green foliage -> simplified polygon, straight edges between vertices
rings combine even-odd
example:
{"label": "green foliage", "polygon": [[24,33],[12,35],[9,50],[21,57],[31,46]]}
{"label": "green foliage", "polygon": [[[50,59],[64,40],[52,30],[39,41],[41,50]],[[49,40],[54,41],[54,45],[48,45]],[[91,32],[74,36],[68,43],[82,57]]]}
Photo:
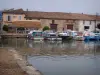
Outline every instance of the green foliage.
{"label": "green foliage", "polygon": [[8,25],[4,25],[3,28],[4,31],[8,31],[8,27],[9,29]]}
{"label": "green foliage", "polygon": [[49,30],[51,29],[47,26],[46,25],[43,29],[43,31]]}

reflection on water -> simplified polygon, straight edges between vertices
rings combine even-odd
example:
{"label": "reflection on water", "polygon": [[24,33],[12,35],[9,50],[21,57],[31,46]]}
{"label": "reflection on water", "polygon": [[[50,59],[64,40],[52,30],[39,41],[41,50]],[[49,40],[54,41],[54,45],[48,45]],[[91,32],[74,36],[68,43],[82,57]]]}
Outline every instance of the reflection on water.
{"label": "reflection on water", "polygon": [[0,47],[12,47],[17,49],[15,50],[18,50],[21,54],[29,56],[27,60],[38,69],[45,75],[100,75],[100,70],[99,72],[100,68],[100,42],[90,42],[74,41],[68,41],[64,42],[58,41],[59,42],[55,41],[40,41],[42,42],[35,41],[24,39],[14,38],[16,39],[7,39],[1,40],[0,45]]}
{"label": "reflection on water", "polygon": [[100,49],[100,42],[90,42],[74,41],[68,41],[64,42],[60,41],[56,42],[58,41],[44,41],[38,42],[40,41],[35,41],[24,39],[14,38],[16,39],[12,38],[14,39],[7,39],[1,40],[0,45],[0,47],[11,47],[15,48],[21,52],[22,52],[28,55],[28,54],[31,55],[31,54],[34,55],[73,55],[71,54],[75,55],[78,54],[76,55],[93,54],[94,52],[98,54],[100,53],[99,47]]}

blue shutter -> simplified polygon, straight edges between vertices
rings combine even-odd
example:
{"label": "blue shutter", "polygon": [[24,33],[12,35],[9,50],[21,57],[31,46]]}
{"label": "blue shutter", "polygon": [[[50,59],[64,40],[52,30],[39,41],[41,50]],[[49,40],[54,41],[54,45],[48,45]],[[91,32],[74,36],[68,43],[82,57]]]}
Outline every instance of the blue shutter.
{"label": "blue shutter", "polygon": [[2,20],[2,12],[0,10],[0,20]]}

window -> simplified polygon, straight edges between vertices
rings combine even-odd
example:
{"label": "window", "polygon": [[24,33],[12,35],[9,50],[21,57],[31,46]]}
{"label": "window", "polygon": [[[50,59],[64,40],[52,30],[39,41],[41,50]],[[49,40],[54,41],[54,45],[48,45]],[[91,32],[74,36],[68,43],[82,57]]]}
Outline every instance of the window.
{"label": "window", "polygon": [[72,30],[73,30],[73,25],[67,25],[67,29]]}
{"label": "window", "polygon": [[52,24],[56,23],[55,22],[55,20],[52,20]]}
{"label": "window", "polygon": [[19,16],[19,20],[21,20],[21,16]]}
{"label": "window", "polygon": [[50,24],[50,29],[54,31],[57,31],[57,24]]}
{"label": "window", "polygon": [[83,24],[85,24],[85,20],[83,20]]}
{"label": "window", "polygon": [[11,21],[11,16],[7,16],[7,21]]}
{"label": "window", "polygon": [[89,28],[89,26],[84,26],[84,30],[90,29]]}

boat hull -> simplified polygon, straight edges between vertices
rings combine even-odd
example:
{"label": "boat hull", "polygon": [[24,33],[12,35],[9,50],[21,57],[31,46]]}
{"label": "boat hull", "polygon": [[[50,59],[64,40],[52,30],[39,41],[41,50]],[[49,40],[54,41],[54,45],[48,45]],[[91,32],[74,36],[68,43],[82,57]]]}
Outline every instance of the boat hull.
{"label": "boat hull", "polygon": [[63,39],[61,40],[72,40],[74,38],[71,36],[58,36]]}
{"label": "boat hull", "polygon": [[87,40],[92,41],[96,41],[100,40],[100,37],[98,36],[84,36],[84,40],[87,41]]}
{"label": "boat hull", "polygon": [[84,41],[84,37],[82,36],[77,36],[73,38],[74,40],[79,41]]}
{"label": "boat hull", "polygon": [[55,41],[62,41],[62,38],[57,38],[59,37],[55,38],[55,37],[50,38],[52,37],[43,38],[46,39],[44,40]]}

